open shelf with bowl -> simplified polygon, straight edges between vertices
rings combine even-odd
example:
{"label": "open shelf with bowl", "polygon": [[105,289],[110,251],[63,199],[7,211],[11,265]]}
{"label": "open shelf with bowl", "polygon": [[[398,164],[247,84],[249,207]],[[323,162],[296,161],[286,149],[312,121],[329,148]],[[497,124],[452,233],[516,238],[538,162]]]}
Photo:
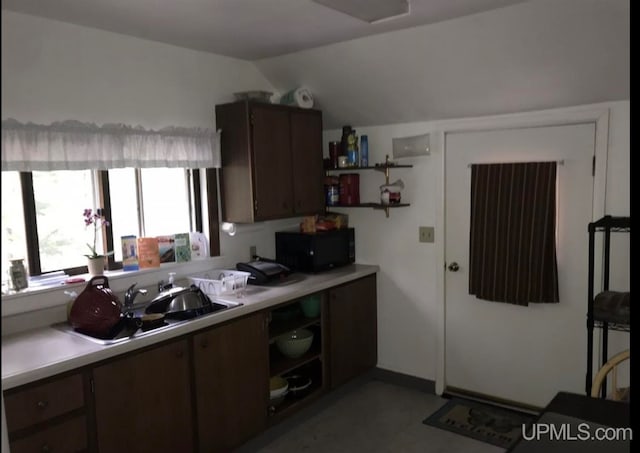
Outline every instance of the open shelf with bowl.
{"label": "open shelf with bowl", "polygon": [[270,405],[269,410],[269,418],[268,423],[272,425],[276,424],[284,418],[315,400],[325,393],[325,388],[323,376],[323,364],[319,357],[293,371],[284,374],[283,377],[288,380],[289,384],[287,393],[281,401],[276,405]]}
{"label": "open shelf with bowl", "polygon": [[275,424],[287,414],[298,409],[325,392],[327,384],[324,355],[326,336],[323,331],[327,294],[321,291],[275,308],[270,312],[269,335],[269,376],[271,381],[278,381],[280,377],[288,381],[288,386],[285,396],[270,400],[268,410],[270,424]]}

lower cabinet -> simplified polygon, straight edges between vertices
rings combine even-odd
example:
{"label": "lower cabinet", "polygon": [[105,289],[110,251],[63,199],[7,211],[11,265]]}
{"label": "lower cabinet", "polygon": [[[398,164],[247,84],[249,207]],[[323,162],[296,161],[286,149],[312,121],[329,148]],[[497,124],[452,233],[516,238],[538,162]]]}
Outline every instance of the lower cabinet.
{"label": "lower cabinet", "polygon": [[134,353],[99,366],[93,369],[97,445],[99,453],[120,452],[128,451],[138,453],[149,452],[189,452],[194,450],[194,432],[192,408],[191,375],[190,371],[188,341],[181,339],[150,349]]}
{"label": "lower cabinet", "polygon": [[[376,275],[371,275],[220,324],[164,343],[4,392],[5,407],[11,452],[73,452],[78,451],[156,453],[195,452],[228,452],[335,388],[375,366],[377,361]],[[302,355],[280,351],[277,339],[301,328],[313,332],[313,340]],[[283,401],[276,404],[269,399],[269,379],[279,375],[293,382],[310,383],[288,393]]]}
{"label": "lower cabinet", "polygon": [[377,365],[377,314],[376,281],[375,275],[371,275],[331,289],[329,291],[328,325],[329,331],[329,342],[330,384],[333,389]]}
{"label": "lower cabinet", "polygon": [[85,416],[78,416],[38,431],[28,436],[21,438],[10,443],[10,449],[11,453],[42,453],[65,452],[82,452],[87,450],[87,422]]}
{"label": "lower cabinet", "polygon": [[89,449],[86,407],[88,381],[84,373],[76,372],[71,375],[49,379],[5,392],[4,397],[7,425],[10,443],[11,453],[34,452],[70,452],[85,451]]}
{"label": "lower cabinet", "polygon": [[215,327],[193,336],[195,393],[196,397],[196,422],[198,429],[199,452],[229,452],[266,428],[268,395],[268,346],[267,321],[265,313],[259,312]]}

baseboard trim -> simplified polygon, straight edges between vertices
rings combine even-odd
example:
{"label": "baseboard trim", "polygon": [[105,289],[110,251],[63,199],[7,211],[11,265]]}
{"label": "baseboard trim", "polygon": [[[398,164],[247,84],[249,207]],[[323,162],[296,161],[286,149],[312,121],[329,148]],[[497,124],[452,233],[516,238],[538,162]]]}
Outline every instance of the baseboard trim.
{"label": "baseboard trim", "polygon": [[421,378],[393,371],[376,367],[371,372],[371,378],[377,380],[406,387],[430,394],[435,394],[435,381]]}

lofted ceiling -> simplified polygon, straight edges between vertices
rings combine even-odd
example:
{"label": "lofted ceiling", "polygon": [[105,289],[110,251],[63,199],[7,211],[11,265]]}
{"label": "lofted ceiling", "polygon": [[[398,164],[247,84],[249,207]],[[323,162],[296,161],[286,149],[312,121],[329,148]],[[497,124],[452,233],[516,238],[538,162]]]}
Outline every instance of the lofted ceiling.
{"label": "lofted ceiling", "polygon": [[[192,49],[248,60],[267,58],[366,36],[438,22],[524,2],[526,0],[409,0],[410,14],[373,23],[369,23],[311,0],[183,0],[177,1],[139,0],[2,0],[2,8],[16,12],[33,15]],[[350,3],[357,7],[372,5],[373,0],[341,0],[332,4],[346,6]],[[379,2],[397,3],[399,0],[374,0]]]}
{"label": "lofted ceiling", "polygon": [[312,92],[316,108],[323,110],[323,127],[329,131],[347,123],[358,127],[515,113],[630,99],[630,0],[409,0],[410,14],[379,21],[375,19],[380,10],[363,12],[362,16],[374,20],[374,24],[323,5],[332,5],[354,14],[362,12],[345,7],[377,1],[400,3],[405,0],[2,0],[2,9],[36,16],[250,61],[264,79],[264,84],[242,86],[240,90],[267,89],[281,94],[302,85]]}

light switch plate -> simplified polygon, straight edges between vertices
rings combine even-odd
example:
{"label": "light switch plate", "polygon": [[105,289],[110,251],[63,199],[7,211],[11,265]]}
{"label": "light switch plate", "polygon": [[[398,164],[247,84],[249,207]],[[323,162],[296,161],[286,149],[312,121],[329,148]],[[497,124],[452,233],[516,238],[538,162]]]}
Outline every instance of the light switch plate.
{"label": "light switch plate", "polygon": [[420,226],[419,229],[419,242],[426,243],[433,243],[434,241],[434,227],[426,226]]}

